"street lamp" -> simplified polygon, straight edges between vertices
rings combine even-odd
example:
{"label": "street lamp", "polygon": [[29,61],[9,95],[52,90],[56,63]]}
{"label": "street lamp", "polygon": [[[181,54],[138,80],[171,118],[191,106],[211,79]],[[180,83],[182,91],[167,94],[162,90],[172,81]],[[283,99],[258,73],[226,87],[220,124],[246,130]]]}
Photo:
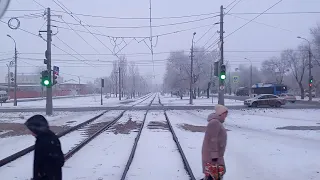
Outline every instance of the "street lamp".
{"label": "street lamp", "polygon": [[194,38],[196,34],[196,31],[195,33],[194,31],[192,40],[191,55],[191,66],[190,81],[190,99],[189,104],[193,104],[193,54],[194,42]]}
{"label": "street lamp", "polygon": [[250,98],[252,94],[251,89],[252,85],[252,81],[253,77],[251,76],[253,76],[252,69],[252,61],[250,59],[246,58],[245,59],[249,61],[251,65],[250,68],[250,79],[249,92],[249,94]]}
{"label": "street lamp", "polygon": [[17,106],[17,53],[16,42],[14,38],[12,38],[8,33],[7,35],[8,37],[14,41],[15,47],[15,68],[14,83],[15,86],[14,87],[14,106]]}
{"label": "street lamp", "polygon": [[[305,38],[299,36],[296,38],[302,39],[308,42],[309,46],[308,52],[309,66],[309,81],[312,80],[312,71],[311,56],[311,45],[310,41]],[[312,101],[312,84],[309,85],[309,91],[308,89],[309,93],[309,101]]]}

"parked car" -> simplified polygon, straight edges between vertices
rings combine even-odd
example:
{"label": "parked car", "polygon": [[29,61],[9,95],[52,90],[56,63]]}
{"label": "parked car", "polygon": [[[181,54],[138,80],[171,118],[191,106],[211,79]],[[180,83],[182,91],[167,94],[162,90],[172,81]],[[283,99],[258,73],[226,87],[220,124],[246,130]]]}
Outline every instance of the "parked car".
{"label": "parked car", "polygon": [[8,95],[6,91],[0,91],[0,102],[1,102],[5,103],[8,99]]}
{"label": "parked car", "polygon": [[286,104],[286,100],[283,98],[279,97],[275,95],[269,94],[262,94],[253,98],[247,99],[244,101],[244,105],[247,105],[249,107],[257,107],[263,105],[268,105],[272,107],[281,107],[281,106]]}
{"label": "parked car", "polygon": [[290,94],[283,94],[279,95],[279,97],[283,98],[289,102],[295,103],[296,101],[296,97],[294,95]]}

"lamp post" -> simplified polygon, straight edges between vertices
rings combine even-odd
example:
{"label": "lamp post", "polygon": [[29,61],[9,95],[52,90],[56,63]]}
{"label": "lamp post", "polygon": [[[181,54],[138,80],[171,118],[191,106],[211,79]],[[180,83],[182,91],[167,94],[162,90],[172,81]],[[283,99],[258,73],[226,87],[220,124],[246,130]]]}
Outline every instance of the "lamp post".
{"label": "lamp post", "polygon": [[14,81],[14,106],[17,106],[17,53],[16,42],[14,38],[12,38],[8,33],[7,35],[8,37],[14,41],[15,47],[15,62],[14,60],[15,64],[15,68]]}
{"label": "lamp post", "polygon": [[189,104],[193,104],[193,54],[194,42],[194,38],[196,34],[196,31],[195,33],[194,31],[192,40],[191,53],[191,66],[190,81],[190,99]]}
{"label": "lamp post", "polygon": [[252,94],[251,90],[252,84],[253,75],[252,68],[252,61],[250,59],[246,58],[245,59],[249,61],[251,65],[250,66],[250,79],[249,92],[249,93],[250,98]]}
{"label": "lamp post", "polygon": [[[305,38],[299,36],[296,38],[302,39],[308,42],[309,46],[308,53],[309,64],[308,62],[309,66],[309,80],[313,79],[312,78],[312,71],[311,56],[311,45],[310,41]],[[309,85],[309,91],[308,89],[309,95],[309,101],[312,101],[312,87],[313,86]]]}

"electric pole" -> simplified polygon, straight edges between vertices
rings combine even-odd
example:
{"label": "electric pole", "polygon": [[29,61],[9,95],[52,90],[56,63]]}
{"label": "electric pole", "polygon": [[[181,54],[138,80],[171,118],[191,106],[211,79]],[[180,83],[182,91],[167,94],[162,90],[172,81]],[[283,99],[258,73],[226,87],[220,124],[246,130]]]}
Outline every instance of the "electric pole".
{"label": "electric pole", "polygon": [[[312,60],[311,56],[312,58],[311,50],[311,46],[309,41],[308,40],[309,44],[308,57],[309,55],[308,59],[309,57],[309,81],[313,81],[312,72],[312,63],[311,58]],[[312,82],[309,86],[309,101],[312,101]]]}
{"label": "electric pole", "polygon": [[15,57],[14,55],[15,61],[14,60],[15,66],[14,82],[14,87],[15,85],[14,90],[14,106],[17,106],[17,50],[16,46],[17,48],[16,42],[14,38],[8,34],[7,33],[7,37],[11,38],[13,41],[15,45]]}
{"label": "electric pole", "polygon": [[[52,82],[51,73],[52,75],[51,66],[51,43],[52,39],[51,24],[51,17],[50,8],[47,8],[47,44],[47,48],[46,55],[47,63],[48,79]],[[52,96],[52,83],[48,86],[47,85],[46,108],[46,114],[48,115],[52,115],[53,111]]]}
{"label": "electric pole", "polygon": [[119,75],[119,99],[121,102],[121,97],[122,95],[121,92],[122,94],[121,89],[121,70],[120,65],[118,69]]}
{"label": "electric pole", "polygon": [[7,64],[8,72],[8,93],[7,93],[9,98],[7,99],[10,99],[10,64]]}
{"label": "electric pole", "polygon": [[[221,74],[221,66],[223,65],[224,61],[224,51],[223,47],[224,43],[224,38],[223,36],[224,32],[223,25],[224,11],[223,6],[221,6],[220,11],[221,11],[220,14],[220,57],[221,57],[219,65],[219,71]],[[218,104],[223,105],[224,105],[224,98],[225,84],[225,80],[220,78],[219,81],[219,89],[218,100]]]}
{"label": "electric pole", "polygon": [[193,56],[194,41],[194,36],[196,35],[196,31],[195,33],[194,31],[192,40],[191,53],[191,63],[190,78],[190,97],[189,104],[193,104],[193,79],[194,81],[193,76],[193,60],[194,54]]}

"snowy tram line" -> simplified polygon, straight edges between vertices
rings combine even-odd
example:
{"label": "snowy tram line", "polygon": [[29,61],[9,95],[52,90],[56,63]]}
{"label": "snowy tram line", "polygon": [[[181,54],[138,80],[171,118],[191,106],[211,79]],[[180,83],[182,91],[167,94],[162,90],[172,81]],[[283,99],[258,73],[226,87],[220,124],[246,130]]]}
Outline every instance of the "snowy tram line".
{"label": "snowy tram line", "polygon": [[183,153],[181,154],[180,150],[176,146],[180,147],[179,142],[173,140],[173,135],[174,133],[168,124],[169,120],[164,115],[163,111],[149,111],[146,116],[145,120],[144,125],[140,131],[141,135],[139,139],[139,135],[136,141],[137,145],[133,147],[131,157],[128,162],[125,170],[121,180],[160,179],[179,179],[183,180],[190,179],[193,175],[190,168],[186,168],[186,159]]}
{"label": "snowy tram line", "polygon": [[[105,115],[106,111],[95,117],[89,120],[75,126],[59,134],[60,140],[62,145],[62,149],[64,153],[68,152],[66,155],[67,159],[95,137],[116,122],[121,118],[125,111],[121,112],[117,111],[118,115],[112,122],[111,119],[115,117],[109,117]],[[31,168],[25,168],[21,166],[27,164],[32,164],[33,160],[33,153],[28,153],[33,151],[33,147],[31,146],[21,151],[1,160],[0,161],[0,173],[6,177],[8,177],[4,179],[29,179],[32,175],[32,166],[27,166]],[[143,102],[148,99],[152,99],[149,102],[149,107],[156,96],[151,95],[146,96],[139,102],[132,105],[133,106]],[[15,173],[18,168],[20,170],[19,174]]]}
{"label": "snowy tram line", "polygon": [[65,179],[98,179],[119,180],[122,174],[126,164],[126,162],[129,157],[131,149],[137,135],[138,130],[142,124],[145,115],[144,111],[130,111],[125,113],[116,123],[98,136],[89,143],[68,160],[65,165],[63,171]]}
{"label": "snowy tram line", "polygon": [[[61,143],[63,152],[66,153],[73,149],[73,148],[78,146],[78,144],[89,138],[93,130],[97,129],[98,127],[111,122],[115,117],[119,117],[124,113],[120,111],[110,111],[89,123],[81,126],[68,133],[64,136],[60,138]],[[4,180],[5,179],[26,179],[31,177],[32,175],[32,164],[33,160],[32,160],[34,155],[33,153],[29,153],[25,155],[7,164],[6,164],[0,168],[0,174],[5,176]],[[16,173],[18,168],[20,173]],[[27,168],[26,169],[26,164],[28,164]]]}

